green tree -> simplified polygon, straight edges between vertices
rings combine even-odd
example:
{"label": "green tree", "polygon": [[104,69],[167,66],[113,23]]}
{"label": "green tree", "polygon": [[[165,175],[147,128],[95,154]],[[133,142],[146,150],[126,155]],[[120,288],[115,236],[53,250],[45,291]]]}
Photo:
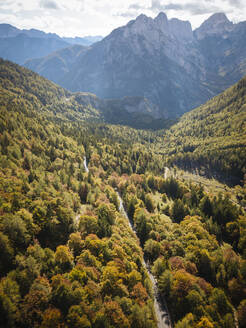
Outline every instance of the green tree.
{"label": "green tree", "polygon": [[240,328],[242,328],[246,326],[246,300],[243,300],[238,307],[237,312],[238,310],[238,319]]}
{"label": "green tree", "polygon": [[43,277],[38,277],[33,283],[28,294],[25,297],[21,308],[22,318],[23,324],[29,327],[39,327],[42,321],[44,311],[48,308],[51,297],[51,287],[48,280]]}
{"label": "green tree", "polygon": [[103,203],[101,204],[100,204],[97,210],[98,220],[98,228],[99,226],[98,233],[99,237],[110,237],[112,233],[112,225],[114,224],[115,218],[115,209],[111,206],[107,204]]}
{"label": "green tree", "polygon": [[171,216],[174,221],[178,223],[189,213],[187,208],[184,205],[182,201],[183,200],[178,199],[176,200],[174,200],[171,210]]}

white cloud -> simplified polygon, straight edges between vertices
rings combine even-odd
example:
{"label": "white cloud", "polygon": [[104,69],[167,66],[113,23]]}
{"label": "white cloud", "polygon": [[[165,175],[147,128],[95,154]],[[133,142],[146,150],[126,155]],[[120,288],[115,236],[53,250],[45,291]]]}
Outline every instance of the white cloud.
{"label": "white cloud", "polygon": [[40,0],[40,4],[41,8],[44,7],[42,8],[53,9],[59,9],[59,7],[57,3],[55,1],[51,0]]}
{"label": "white cloud", "polygon": [[246,15],[246,4],[244,0],[162,0],[119,0],[115,1],[109,0],[0,0],[0,22],[5,23],[9,23],[20,28],[35,28],[43,30],[47,32],[54,32],[60,35],[71,36],[96,35],[105,35],[111,32],[112,29],[125,24],[130,20],[142,13],[155,18],[159,11],[164,11],[168,16],[168,18],[176,17],[180,19],[191,21],[193,28],[197,27],[214,12],[225,12],[232,21],[237,22],[245,19]]}

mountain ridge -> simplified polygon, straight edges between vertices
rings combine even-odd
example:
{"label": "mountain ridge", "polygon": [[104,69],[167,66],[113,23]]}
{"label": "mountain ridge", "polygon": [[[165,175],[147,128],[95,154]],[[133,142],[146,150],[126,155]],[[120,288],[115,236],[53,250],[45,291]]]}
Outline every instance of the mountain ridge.
{"label": "mountain ridge", "polygon": [[[150,102],[159,107],[160,116],[165,118],[178,116],[200,105],[235,83],[246,74],[246,44],[243,36],[246,30],[245,22],[234,24],[230,22],[224,14],[220,13],[211,16],[197,29],[193,31],[189,22],[176,19],[168,20],[166,14],[162,13],[153,19],[142,14],[127,24],[114,30],[102,40],[98,42],[79,55],[69,67],[69,71],[62,75],[57,71],[55,82],[70,90],[75,91],[91,92],[102,98],[122,98],[126,96],[141,96],[147,98]],[[42,74],[42,70],[28,64],[25,65]]]}
{"label": "mountain ridge", "polygon": [[45,56],[48,56],[55,51],[57,51],[70,46],[78,44],[79,45],[88,46],[100,40],[101,36],[80,38],[79,37],[71,38],[61,37],[54,33],[46,33],[42,31],[35,29],[29,29],[31,30],[23,29],[19,29],[9,24],[0,24],[0,57],[9,60],[13,61],[19,64],[24,64],[25,61],[38,58]]}
{"label": "mountain ridge", "polygon": [[4,23],[0,23],[0,37],[14,37],[20,34],[24,34],[30,37],[51,38],[53,38],[65,41],[69,44],[76,44],[86,46],[88,46],[96,42],[101,40],[103,37],[98,35],[96,36],[91,36],[77,37],[79,36],[71,37],[62,37],[55,33],[45,32],[44,31],[32,28],[30,29],[20,29],[10,24]]}

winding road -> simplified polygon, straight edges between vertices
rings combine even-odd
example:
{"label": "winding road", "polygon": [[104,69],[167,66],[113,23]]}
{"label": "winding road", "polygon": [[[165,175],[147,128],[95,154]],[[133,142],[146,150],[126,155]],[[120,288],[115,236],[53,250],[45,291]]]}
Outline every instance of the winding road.
{"label": "winding road", "polygon": [[[164,299],[160,297],[160,295],[158,291],[157,283],[155,279],[147,265],[144,259],[143,260],[143,264],[146,269],[148,273],[148,275],[152,283],[153,289],[154,301],[154,305],[157,321],[158,328],[171,328],[172,326],[169,313],[168,312],[165,300],[162,300]],[[119,211],[120,211],[122,215],[126,217],[129,223],[129,225],[136,236],[136,232],[133,226],[132,225],[130,220],[125,210],[123,203],[123,201],[119,193],[120,192],[117,192],[119,203]]]}
{"label": "winding road", "polygon": [[84,167],[87,174],[89,171],[89,170],[87,166],[87,162],[86,157],[84,157],[84,163],[83,161],[84,165]]}
{"label": "winding road", "polygon": [[[158,328],[172,328],[172,324],[171,322],[169,313],[167,309],[166,303],[164,299],[160,297],[160,295],[158,291],[157,283],[155,279],[143,258],[143,264],[147,271],[153,287],[154,303],[154,307],[157,320],[157,324]],[[119,210],[123,216],[127,219],[130,227],[136,236],[138,238],[135,230],[125,210],[123,203],[123,201],[118,191],[117,194],[119,202]],[[87,171],[88,174],[89,170],[87,166],[87,161],[85,156],[84,159],[84,166],[86,173]],[[76,224],[78,224],[80,214],[78,214],[75,219]]]}

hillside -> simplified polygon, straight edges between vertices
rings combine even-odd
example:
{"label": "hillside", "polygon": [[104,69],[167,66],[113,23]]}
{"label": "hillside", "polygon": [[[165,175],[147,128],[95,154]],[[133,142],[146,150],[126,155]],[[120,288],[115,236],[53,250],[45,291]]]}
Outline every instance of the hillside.
{"label": "hillside", "polygon": [[5,97],[9,98],[10,103],[15,102],[20,104],[23,103],[23,111],[26,112],[28,108],[35,110],[40,110],[58,120],[74,120],[83,121],[87,119],[93,120],[100,118],[100,113],[95,109],[83,106],[71,98],[72,94],[64,89],[33,72],[13,63],[0,59],[0,84],[2,97],[0,102],[4,103],[8,102]]}
{"label": "hillside", "polygon": [[[119,98],[140,96],[145,98],[159,108],[159,117],[166,118],[175,118],[205,102],[240,80],[246,73],[246,45],[245,40],[246,22],[234,24],[222,13],[218,13],[211,16],[197,29],[192,31],[190,22],[177,19],[168,19],[165,13],[161,13],[153,19],[144,15],[139,16],[127,24],[112,31],[107,37],[93,45],[79,55],[69,67],[69,71],[55,76],[54,81],[72,91],[78,91],[94,93],[101,98]],[[26,65],[37,72],[48,77],[48,72],[44,65],[40,67],[38,63],[30,61]],[[45,65],[50,68],[49,58],[44,58]]]}
{"label": "hillside", "polygon": [[63,75],[69,71],[70,66],[76,59],[79,54],[87,49],[86,47],[79,45],[73,45],[75,46],[70,46],[51,53],[48,56],[34,59],[28,60],[25,63],[25,67],[37,72],[42,76],[46,77],[48,79],[57,83]]}
{"label": "hillside", "polygon": [[[116,124],[122,124],[140,128],[158,129],[170,126],[174,121],[165,119],[161,120],[153,118],[151,111],[156,111],[156,107],[147,100],[142,97],[127,97],[123,99],[105,100],[99,98],[92,94],[84,93],[72,93],[64,89],[33,72],[27,69],[9,62],[0,59],[0,80],[2,88],[11,92],[28,102],[29,106],[33,106],[32,101],[37,102],[42,110],[49,111],[55,114],[56,119],[66,120],[96,122],[104,122]],[[61,53],[69,58],[70,51],[83,51],[80,46],[74,46],[70,49],[62,49]],[[54,59],[56,58],[56,54],[54,54]],[[49,73],[52,74],[52,68]],[[15,83],[12,82],[13,78]]]}
{"label": "hillside", "polygon": [[198,108],[182,116],[177,124],[174,125],[165,133],[160,145],[161,150],[168,158],[169,163],[175,164],[182,168],[193,171],[199,169],[201,173],[205,174],[210,177],[214,177],[232,183],[242,183],[246,170],[246,76],[240,82]]}

